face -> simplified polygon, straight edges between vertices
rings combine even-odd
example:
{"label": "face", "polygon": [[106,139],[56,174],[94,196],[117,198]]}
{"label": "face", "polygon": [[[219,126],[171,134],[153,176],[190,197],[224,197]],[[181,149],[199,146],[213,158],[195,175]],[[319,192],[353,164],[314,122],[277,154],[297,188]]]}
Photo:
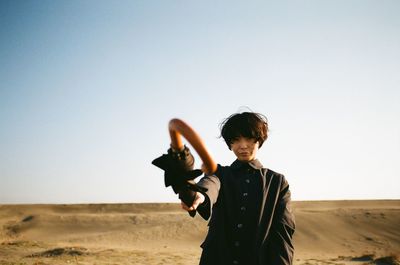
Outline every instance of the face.
{"label": "face", "polygon": [[233,151],[239,161],[248,162],[254,160],[256,156],[256,154],[259,148],[259,143],[255,139],[243,137],[242,136],[235,139],[234,139],[230,146],[232,151]]}

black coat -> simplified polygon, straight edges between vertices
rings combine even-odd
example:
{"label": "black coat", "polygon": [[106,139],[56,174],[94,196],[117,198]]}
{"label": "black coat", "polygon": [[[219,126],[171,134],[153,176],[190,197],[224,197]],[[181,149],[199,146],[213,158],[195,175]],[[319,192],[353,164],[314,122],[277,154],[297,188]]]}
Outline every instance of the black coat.
{"label": "black coat", "polygon": [[[197,210],[207,219],[211,216],[208,233],[206,238],[202,245],[203,251],[199,265],[223,265],[227,264],[262,265],[292,265],[294,248],[292,242],[292,238],[295,227],[295,223],[290,204],[291,200],[288,182],[283,175],[262,167],[258,159],[246,164],[237,160],[230,166],[223,167],[219,165],[216,174],[203,177],[197,184],[209,190],[203,195],[206,195],[206,202],[199,206]],[[251,177],[259,183],[250,192],[258,194],[252,200],[249,206],[254,208],[251,213],[242,218],[253,219],[248,221],[248,229],[243,235],[246,244],[240,245],[233,237],[235,225],[243,226],[237,223],[239,209],[244,210],[239,198],[247,193],[240,193],[243,185],[238,180],[245,174],[242,167],[247,167],[246,172],[251,172]],[[248,176],[245,181],[249,182]]]}

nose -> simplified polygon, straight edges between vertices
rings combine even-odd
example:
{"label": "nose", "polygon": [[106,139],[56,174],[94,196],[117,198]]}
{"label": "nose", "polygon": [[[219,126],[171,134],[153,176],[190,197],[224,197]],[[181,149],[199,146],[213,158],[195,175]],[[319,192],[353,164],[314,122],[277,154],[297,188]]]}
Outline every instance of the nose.
{"label": "nose", "polygon": [[239,143],[239,147],[245,149],[243,148],[247,148],[247,144],[248,144],[246,140],[242,138],[243,139],[240,139]]}

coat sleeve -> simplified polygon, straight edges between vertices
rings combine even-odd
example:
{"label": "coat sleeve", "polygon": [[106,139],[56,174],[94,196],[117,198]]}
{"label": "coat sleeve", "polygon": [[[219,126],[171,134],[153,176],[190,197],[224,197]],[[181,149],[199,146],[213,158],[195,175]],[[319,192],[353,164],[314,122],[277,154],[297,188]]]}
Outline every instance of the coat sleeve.
{"label": "coat sleeve", "polygon": [[[220,179],[215,175],[206,175],[196,184],[208,190],[202,194],[205,195],[205,202],[200,205],[197,209],[197,210],[202,217],[206,220],[208,220],[211,215],[213,205],[216,203],[218,198],[219,192],[221,185]],[[220,168],[219,164],[217,168]]]}
{"label": "coat sleeve", "polygon": [[268,241],[268,245],[266,249],[269,262],[266,264],[283,265],[291,265],[293,261],[294,249],[292,239],[295,229],[295,221],[294,216],[292,212],[291,205],[291,194],[289,189],[289,185],[285,178],[282,176],[283,179],[277,204],[277,206]]}

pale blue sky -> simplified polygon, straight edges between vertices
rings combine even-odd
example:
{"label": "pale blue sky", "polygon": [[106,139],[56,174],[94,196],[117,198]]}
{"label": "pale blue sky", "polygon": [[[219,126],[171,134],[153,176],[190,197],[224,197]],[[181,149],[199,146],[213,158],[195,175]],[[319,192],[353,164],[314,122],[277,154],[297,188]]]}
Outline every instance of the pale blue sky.
{"label": "pale blue sky", "polygon": [[163,187],[162,171],[151,165],[151,160],[165,151],[169,145],[167,123],[172,117],[182,118],[199,132],[216,160],[222,164],[229,164],[235,159],[219,136],[219,124],[224,118],[246,106],[267,116],[270,123],[270,137],[257,155],[265,166],[282,173],[288,178],[294,200],[335,199],[400,199],[400,1],[311,1],[0,1],[0,203],[168,202],[178,202],[172,191]]}

